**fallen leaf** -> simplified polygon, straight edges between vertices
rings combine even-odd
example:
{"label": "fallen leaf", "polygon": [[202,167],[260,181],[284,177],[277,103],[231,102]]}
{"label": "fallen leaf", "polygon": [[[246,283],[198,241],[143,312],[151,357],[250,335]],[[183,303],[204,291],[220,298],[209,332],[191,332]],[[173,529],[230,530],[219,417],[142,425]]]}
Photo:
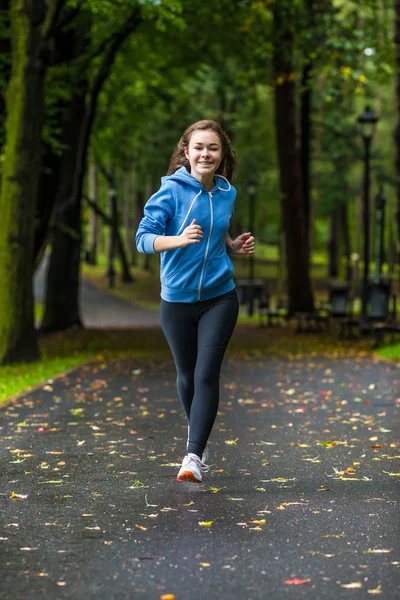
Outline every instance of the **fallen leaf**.
{"label": "fallen leaf", "polygon": [[198,523],[200,524],[198,525],[205,527],[211,527],[211,524],[212,526],[213,521],[207,521],[209,522],[202,521]]}
{"label": "fallen leaf", "polygon": [[24,499],[28,497],[28,495],[19,494],[12,491],[11,496],[12,499]]}
{"label": "fallen leaf", "polygon": [[368,590],[368,593],[371,594],[378,594],[382,593],[382,586],[380,583],[377,588]]}
{"label": "fallen leaf", "polygon": [[362,588],[362,582],[358,581],[359,582],[354,582],[347,584],[341,584],[341,587],[349,589],[358,588]]}

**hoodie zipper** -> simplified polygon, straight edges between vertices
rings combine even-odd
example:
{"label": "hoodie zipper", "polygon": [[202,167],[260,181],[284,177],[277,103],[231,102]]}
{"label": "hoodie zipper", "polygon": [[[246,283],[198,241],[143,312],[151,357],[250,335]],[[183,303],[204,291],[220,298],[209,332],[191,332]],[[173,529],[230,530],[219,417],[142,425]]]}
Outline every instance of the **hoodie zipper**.
{"label": "hoodie zipper", "polygon": [[207,243],[206,250],[203,262],[203,265],[200,277],[199,285],[198,290],[198,301],[200,301],[201,287],[203,276],[209,248],[210,240],[212,232],[213,226],[213,218],[212,197],[212,193],[208,192],[209,196],[210,206],[211,222],[210,226],[210,230]]}

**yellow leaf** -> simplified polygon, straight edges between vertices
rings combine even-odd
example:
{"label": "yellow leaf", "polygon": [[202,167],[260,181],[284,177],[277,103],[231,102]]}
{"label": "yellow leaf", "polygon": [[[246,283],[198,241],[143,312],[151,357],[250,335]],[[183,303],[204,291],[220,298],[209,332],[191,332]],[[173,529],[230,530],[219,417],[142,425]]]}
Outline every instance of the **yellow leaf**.
{"label": "yellow leaf", "polygon": [[265,524],[266,522],[266,520],[264,519],[257,520],[255,519],[248,522],[251,522],[249,523],[260,524]]}
{"label": "yellow leaf", "polygon": [[237,445],[237,442],[239,438],[234,439],[236,440],[225,440],[225,443],[228,445]]}
{"label": "yellow leaf", "polygon": [[202,521],[198,523],[200,524],[198,525],[205,527],[211,527],[211,524],[212,526],[213,521],[207,521],[209,522]]}
{"label": "yellow leaf", "polygon": [[358,581],[359,582],[354,582],[347,584],[341,584],[341,587],[350,589],[355,588],[361,588],[362,586],[362,582]]}
{"label": "yellow leaf", "polygon": [[24,499],[28,497],[28,495],[24,495],[16,493],[13,491],[12,490],[11,497],[13,499]]}

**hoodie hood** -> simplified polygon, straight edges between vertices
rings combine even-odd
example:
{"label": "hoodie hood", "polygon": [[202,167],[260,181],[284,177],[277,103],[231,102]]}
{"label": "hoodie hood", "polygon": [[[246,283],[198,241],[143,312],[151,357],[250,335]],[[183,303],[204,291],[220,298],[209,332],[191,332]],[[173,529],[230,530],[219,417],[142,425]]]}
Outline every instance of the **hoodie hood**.
{"label": "hoodie hood", "polygon": [[[186,184],[190,186],[198,191],[207,191],[203,184],[202,184],[194,177],[189,173],[186,167],[182,166],[173,174],[168,176],[161,177],[162,185],[169,181],[175,181]],[[225,192],[230,191],[231,185],[227,179],[221,175],[215,173],[214,180],[216,183],[212,191],[212,192],[216,192],[218,190]]]}

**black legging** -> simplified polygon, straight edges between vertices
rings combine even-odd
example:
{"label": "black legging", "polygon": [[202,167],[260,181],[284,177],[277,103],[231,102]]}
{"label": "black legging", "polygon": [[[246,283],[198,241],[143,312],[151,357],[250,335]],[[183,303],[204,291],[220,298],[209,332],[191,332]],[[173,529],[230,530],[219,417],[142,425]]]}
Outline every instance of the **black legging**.
{"label": "black legging", "polygon": [[201,457],[212,429],[217,414],[219,402],[219,379],[223,357],[237,321],[239,306],[236,290],[208,300],[191,303],[172,303],[161,300],[160,309],[160,319],[162,328],[172,352],[177,372],[177,391],[190,427],[190,435],[187,453],[191,452]]}

